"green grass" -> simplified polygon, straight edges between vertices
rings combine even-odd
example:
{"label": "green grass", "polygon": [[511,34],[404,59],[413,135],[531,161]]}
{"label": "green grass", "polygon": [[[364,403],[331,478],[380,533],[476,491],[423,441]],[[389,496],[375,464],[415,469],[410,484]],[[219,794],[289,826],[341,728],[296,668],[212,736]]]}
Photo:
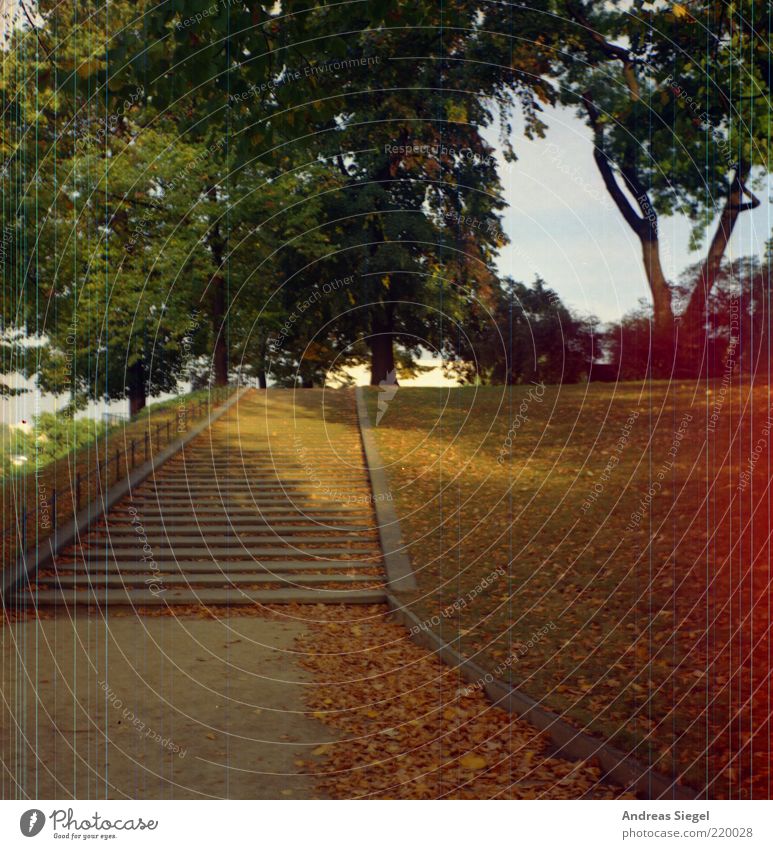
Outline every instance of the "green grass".
{"label": "green grass", "polygon": [[[440,618],[436,630],[469,656],[573,723],[717,796],[767,794],[770,725],[762,695],[769,674],[764,649],[770,626],[769,519],[769,452],[765,425],[771,409],[768,386],[734,388],[722,404],[716,429],[706,427],[720,396],[720,384],[630,384],[527,388],[399,389],[375,430],[420,588],[407,599],[420,618]],[[765,449],[745,489],[737,490],[748,458],[761,439]],[[499,567],[507,572],[483,588],[480,581]],[[377,390],[367,394],[371,420],[375,421]],[[640,509],[654,483],[651,505]],[[509,429],[513,448],[502,453]]]}

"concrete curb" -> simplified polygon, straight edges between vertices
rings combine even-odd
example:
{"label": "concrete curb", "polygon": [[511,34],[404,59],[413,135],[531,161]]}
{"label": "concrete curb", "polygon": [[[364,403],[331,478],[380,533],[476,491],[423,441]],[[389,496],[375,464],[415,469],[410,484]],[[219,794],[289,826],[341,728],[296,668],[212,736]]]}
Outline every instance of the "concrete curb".
{"label": "concrete curb", "polygon": [[386,496],[391,495],[382,460],[375,441],[362,387],[355,387],[356,403],[362,441],[366,462],[369,472],[374,505],[389,588],[395,592],[415,590],[417,586],[415,576],[403,540],[397,515],[392,502]]}
{"label": "concrete curb", "polygon": [[189,442],[203,432],[226,412],[248,391],[248,387],[243,387],[234,392],[217,410],[197,424],[180,438],[170,443],[158,454],[131,472],[128,477],[115,484],[103,495],[99,496],[66,522],[42,543],[42,547],[37,545],[28,549],[14,565],[4,574],[0,593],[3,597],[41,568],[46,568],[53,564],[56,554],[61,550],[77,541],[81,534],[97,519],[108,511],[142,482],[152,475],[155,470],[176,454]]}
{"label": "concrete curb", "polygon": [[[676,779],[659,772],[610,744],[581,731],[552,712],[542,707],[531,697],[495,678],[482,667],[462,655],[433,631],[401,601],[392,594],[396,590],[415,589],[417,585],[403,542],[396,513],[391,502],[379,500],[375,502],[388,580],[387,603],[394,618],[407,629],[414,642],[431,651],[448,666],[458,670],[464,680],[483,689],[493,704],[528,721],[551,739],[557,756],[573,761],[596,758],[606,778],[649,799],[689,800],[698,798],[696,791],[678,783]],[[382,461],[374,440],[362,388],[356,388],[358,413],[366,459],[369,467],[374,495],[388,492],[388,484]],[[399,553],[398,563],[394,562],[394,549]],[[386,544],[384,522],[389,525]],[[401,583],[409,575],[410,586]]]}
{"label": "concrete curb", "polygon": [[686,800],[699,798],[696,791],[678,783],[675,779],[657,771],[612,745],[579,730],[552,712],[541,707],[534,699],[498,680],[476,663],[464,657],[435,633],[401,601],[387,592],[388,604],[396,620],[408,629],[412,640],[419,645],[430,650],[449,666],[459,671],[462,678],[472,684],[480,685],[493,704],[524,719],[549,736],[555,747],[555,755],[572,761],[596,758],[606,778],[649,799],[665,799]]}

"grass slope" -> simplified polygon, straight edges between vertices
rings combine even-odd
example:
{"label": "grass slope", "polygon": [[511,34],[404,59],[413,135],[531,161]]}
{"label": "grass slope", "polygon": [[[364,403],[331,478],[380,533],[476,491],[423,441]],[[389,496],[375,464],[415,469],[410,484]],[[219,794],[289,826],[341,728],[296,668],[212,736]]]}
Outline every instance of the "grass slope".
{"label": "grass slope", "polygon": [[[387,405],[376,433],[420,588],[409,600],[414,610],[470,657],[573,723],[719,797],[767,797],[770,766],[769,642],[770,626],[770,388],[656,383],[639,384],[421,389],[401,388]],[[374,422],[379,392],[368,390],[369,412]]]}

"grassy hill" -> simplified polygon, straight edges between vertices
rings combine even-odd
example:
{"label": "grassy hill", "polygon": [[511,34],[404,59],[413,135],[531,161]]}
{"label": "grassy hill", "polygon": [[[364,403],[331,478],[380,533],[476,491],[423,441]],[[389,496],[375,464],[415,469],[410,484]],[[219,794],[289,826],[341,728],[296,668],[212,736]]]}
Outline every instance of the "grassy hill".
{"label": "grassy hill", "polygon": [[[599,735],[722,798],[766,775],[771,732],[762,700],[769,676],[766,643],[770,630],[769,499],[771,403],[769,387],[644,383],[399,390],[384,411],[376,432],[420,589],[409,599],[413,609],[465,653],[579,727]],[[368,391],[371,420],[375,421],[379,391]]]}

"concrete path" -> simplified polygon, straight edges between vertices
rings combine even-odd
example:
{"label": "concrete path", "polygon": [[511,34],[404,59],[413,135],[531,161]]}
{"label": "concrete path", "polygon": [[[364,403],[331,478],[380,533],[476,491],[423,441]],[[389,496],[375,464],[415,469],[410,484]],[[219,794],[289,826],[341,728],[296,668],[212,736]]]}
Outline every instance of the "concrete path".
{"label": "concrete path", "polygon": [[192,618],[82,615],[72,621],[61,614],[50,620],[30,620],[6,626],[0,633],[2,648],[0,755],[5,768],[0,785],[0,798],[81,799],[248,798],[252,799],[321,798],[303,765],[320,759],[313,751],[336,734],[305,713],[304,692],[310,680],[291,648],[304,626],[293,622],[252,616],[213,620]]}
{"label": "concrete path", "polygon": [[337,735],[308,715],[304,695],[311,683],[292,647],[304,624],[265,606],[298,602],[363,604],[383,601],[383,566],[352,392],[246,392],[235,406],[98,521],[74,545],[57,555],[54,568],[37,574],[10,599],[9,611],[26,607],[27,619],[0,629],[2,713],[0,736],[3,798],[320,798],[314,780],[304,774],[324,752],[313,752]]}

